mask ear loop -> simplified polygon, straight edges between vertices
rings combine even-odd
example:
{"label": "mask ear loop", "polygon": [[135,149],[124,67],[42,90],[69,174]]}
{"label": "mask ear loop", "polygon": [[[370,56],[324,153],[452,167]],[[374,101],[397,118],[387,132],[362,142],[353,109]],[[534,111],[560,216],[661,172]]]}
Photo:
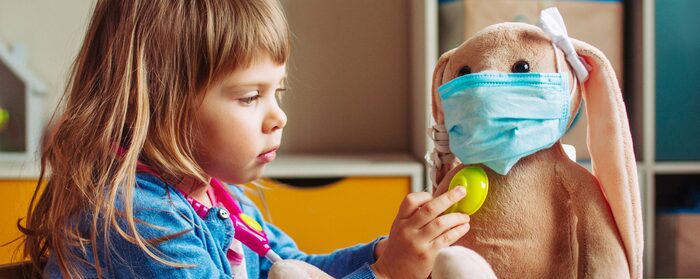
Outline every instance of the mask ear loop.
{"label": "mask ear loop", "polygon": [[428,134],[431,140],[433,140],[434,146],[433,150],[428,152],[425,156],[425,158],[428,164],[428,174],[433,188],[437,188],[438,184],[436,174],[438,170],[447,167],[451,167],[455,162],[455,156],[451,151],[449,145],[449,134],[444,124],[435,124],[433,127],[428,129]]}
{"label": "mask ear loop", "polygon": [[[572,72],[571,75],[573,78],[571,89],[568,93],[571,97],[580,85],[582,92],[579,98],[583,95],[585,88],[582,81],[577,78],[576,74]],[[563,73],[562,68],[560,56],[557,51],[558,47],[552,42],[551,44],[553,49],[556,63],[556,73]],[[572,114],[578,114],[578,112],[581,107],[581,101],[579,101],[577,107],[569,112]],[[568,122],[566,128],[567,130],[570,129],[576,117],[574,115]]]}
{"label": "mask ear loop", "polygon": [[[571,88],[568,93],[572,97],[577,88],[578,90],[578,86],[581,86],[581,90],[584,90],[583,82],[576,77],[576,73],[571,72],[571,77],[574,79],[571,83]],[[556,69],[557,73],[563,74],[561,62],[561,59],[559,59],[559,54],[557,45],[552,42],[551,44],[554,51],[554,59],[556,62]],[[571,114],[577,113],[581,107],[581,103],[580,101],[574,110],[570,108],[569,113],[570,120],[567,120],[566,127],[567,130],[571,128],[571,124],[573,124],[576,117],[571,117]],[[583,91],[580,93],[583,94]]]}

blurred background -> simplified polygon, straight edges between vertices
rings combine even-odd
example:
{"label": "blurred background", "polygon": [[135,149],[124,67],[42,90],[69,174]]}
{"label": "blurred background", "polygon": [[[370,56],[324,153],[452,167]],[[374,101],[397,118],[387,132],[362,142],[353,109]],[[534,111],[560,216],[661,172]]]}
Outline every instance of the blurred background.
{"label": "blurred background", "polygon": [[[645,276],[700,277],[700,182],[700,149],[697,144],[700,133],[700,63],[699,0],[410,0],[282,0],[293,35],[293,47],[289,70],[289,90],[282,105],[289,117],[279,158],[269,166],[261,183],[269,187],[252,195],[264,194],[269,218],[289,233],[308,252],[329,252],[336,248],[368,241],[387,232],[401,200],[408,192],[428,189],[423,155],[432,148],[425,131],[431,125],[430,90],[432,71],[439,54],[457,46],[472,34],[487,25],[507,21],[537,23],[540,9],[556,6],[561,11],[571,36],[600,48],[612,62],[622,87],[633,136],[643,205],[645,236]],[[10,201],[0,204],[0,245],[20,236],[15,223],[25,214],[38,177],[37,146],[44,126],[52,115],[64,89],[67,72],[80,46],[94,3],[90,0],[0,0],[0,195]],[[580,118],[562,141],[576,147],[578,163],[590,169],[590,158],[585,144],[586,130],[585,116]],[[22,262],[16,243],[0,247],[0,264]],[[299,206],[301,200],[312,206]]]}

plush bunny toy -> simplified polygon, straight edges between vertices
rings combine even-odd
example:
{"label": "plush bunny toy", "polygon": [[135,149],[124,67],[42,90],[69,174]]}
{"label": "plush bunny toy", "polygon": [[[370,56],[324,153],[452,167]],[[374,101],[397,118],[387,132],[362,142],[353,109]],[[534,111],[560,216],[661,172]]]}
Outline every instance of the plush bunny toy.
{"label": "plush bunny toy", "polygon": [[[481,208],[471,216],[471,231],[455,244],[460,247],[436,263],[432,278],[465,278],[468,271],[459,262],[472,262],[470,254],[458,250],[464,246],[483,256],[499,278],[642,278],[642,220],[636,168],[628,122],[617,79],[609,62],[599,50],[585,43],[568,37],[563,21],[555,7],[541,12],[542,27],[518,23],[503,23],[487,27],[459,46],[440,57],[433,76],[433,116],[436,124],[432,130],[436,148],[429,157],[435,195],[445,192],[454,174],[465,166],[477,166],[484,170],[488,178],[489,192]],[[581,104],[581,98],[585,102],[588,121],[588,144],[592,159],[592,173],[566,157],[559,140],[568,128]]]}
{"label": "plush bunny toy", "polygon": [[[442,55],[435,69],[433,83],[433,116],[436,124],[432,129],[436,147],[429,159],[435,195],[445,192],[454,175],[467,165],[483,168],[489,180],[489,192],[481,208],[471,216],[471,231],[453,246],[445,249],[438,255],[431,277],[436,279],[467,278],[624,278],[642,278],[642,238],[641,211],[636,168],[628,122],[617,79],[609,62],[599,50],[583,42],[568,38],[563,20],[555,8],[542,11],[542,28],[522,23],[503,23],[486,27],[460,46]],[[588,143],[591,154],[593,174],[567,157],[559,140],[571,123],[584,99],[588,120]],[[286,260],[276,263],[270,271],[270,278],[331,278],[318,269],[302,262]]]}

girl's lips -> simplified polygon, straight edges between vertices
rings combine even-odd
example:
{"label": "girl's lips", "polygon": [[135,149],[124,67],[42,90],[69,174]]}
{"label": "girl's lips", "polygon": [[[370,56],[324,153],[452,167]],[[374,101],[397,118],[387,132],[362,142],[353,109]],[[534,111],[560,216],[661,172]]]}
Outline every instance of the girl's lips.
{"label": "girl's lips", "polygon": [[271,150],[261,154],[257,157],[259,160],[265,163],[271,162],[272,161],[276,158],[276,154],[277,148]]}

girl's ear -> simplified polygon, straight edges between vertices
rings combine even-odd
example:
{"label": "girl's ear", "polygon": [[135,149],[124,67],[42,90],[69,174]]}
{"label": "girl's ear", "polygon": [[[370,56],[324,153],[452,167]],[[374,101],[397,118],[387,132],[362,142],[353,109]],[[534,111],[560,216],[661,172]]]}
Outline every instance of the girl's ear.
{"label": "girl's ear", "polygon": [[610,206],[624,246],[629,265],[631,278],[642,278],[642,270],[643,233],[639,186],[635,160],[628,120],[619,85],[614,71],[609,61],[600,50],[584,42],[573,40],[576,51],[591,67],[588,79],[582,89],[588,120],[588,146],[591,156],[593,173],[597,178]]}
{"label": "girl's ear", "polygon": [[444,120],[442,108],[440,99],[439,94],[437,90],[442,84],[442,80],[445,68],[451,57],[456,49],[452,49],[441,55],[438,61],[433,74],[432,89],[432,112],[434,120],[438,124],[443,124]]}

